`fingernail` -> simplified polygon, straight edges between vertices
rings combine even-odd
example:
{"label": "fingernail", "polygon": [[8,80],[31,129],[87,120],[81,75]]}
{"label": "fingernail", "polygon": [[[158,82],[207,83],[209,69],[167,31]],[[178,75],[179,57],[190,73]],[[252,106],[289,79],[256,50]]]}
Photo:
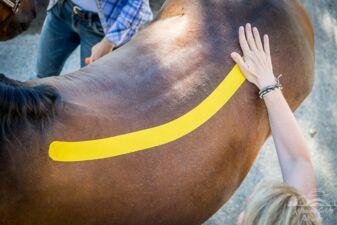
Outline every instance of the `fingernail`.
{"label": "fingernail", "polygon": [[250,29],[251,25],[250,22],[249,24],[248,22],[247,25]]}
{"label": "fingernail", "polygon": [[252,29],[255,31],[257,31],[257,28],[255,27]]}
{"label": "fingernail", "polygon": [[88,57],[86,59],[85,57],[85,62],[87,65],[91,63],[91,59],[92,58]]}
{"label": "fingernail", "polygon": [[242,30],[245,28],[242,26],[241,25],[239,29]]}

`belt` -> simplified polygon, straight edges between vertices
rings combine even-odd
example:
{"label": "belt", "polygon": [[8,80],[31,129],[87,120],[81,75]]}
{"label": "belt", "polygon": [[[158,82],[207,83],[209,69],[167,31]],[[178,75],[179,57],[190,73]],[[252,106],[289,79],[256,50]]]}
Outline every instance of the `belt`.
{"label": "belt", "polygon": [[99,19],[99,17],[98,13],[88,11],[84,10],[80,7],[76,5],[70,0],[66,1],[69,2],[70,5],[72,9],[73,13],[84,19]]}

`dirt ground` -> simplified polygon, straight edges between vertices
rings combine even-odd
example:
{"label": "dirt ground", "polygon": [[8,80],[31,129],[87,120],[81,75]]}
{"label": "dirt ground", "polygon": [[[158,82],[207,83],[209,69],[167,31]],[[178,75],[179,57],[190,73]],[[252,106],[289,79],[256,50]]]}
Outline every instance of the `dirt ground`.
{"label": "dirt ground", "polygon": [[[318,184],[318,188],[321,205],[319,209],[323,218],[323,223],[327,225],[333,225],[337,224],[337,132],[337,106],[336,102],[337,96],[337,72],[336,68],[337,46],[337,0],[300,0],[311,15],[314,24],[316,43],[316,80],[314,88],[311,94],[296,112],[296,115],[308,141],[311,147],[313,162]],[[281,180],[281,175],[272,140],[270,138],[264,146],[249,174],[231,199],[212,217],[204,225],[213,225],[234,224],[237,216],[244,207],[246,197],[250,195],[255,186],[262,180]],[[44,12],[41,7],[38,18],[30,29],[22,35],[10,41],[6,42],[0,43],[0,72],[17,79],[25,80],[33,74],[36,57],[36,51],[39,39],[39,33],[43,22]],[[79,69],[79,51],[77,49],[67,62],[62,73],[67,73]],[[162,0],[158,0],[151,3],[156,11],[161,5]]]}

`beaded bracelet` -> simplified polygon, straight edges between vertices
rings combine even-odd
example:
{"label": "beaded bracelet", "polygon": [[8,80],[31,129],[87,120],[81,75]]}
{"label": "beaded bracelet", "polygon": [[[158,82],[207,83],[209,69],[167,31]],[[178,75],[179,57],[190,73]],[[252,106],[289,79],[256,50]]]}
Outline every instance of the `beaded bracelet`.
{"label": "beaded bracelet", "polygon": [[264,96],[265,96],[271,92],[275,90],[282,90],[283,88],[283,87],[280,82],[280,77],[281,79],[282,75],[281,73],[276,79],[275,77],[276,83],[275,85],[270,85],[264,88],[259,92],[259,96],[262,100]]}

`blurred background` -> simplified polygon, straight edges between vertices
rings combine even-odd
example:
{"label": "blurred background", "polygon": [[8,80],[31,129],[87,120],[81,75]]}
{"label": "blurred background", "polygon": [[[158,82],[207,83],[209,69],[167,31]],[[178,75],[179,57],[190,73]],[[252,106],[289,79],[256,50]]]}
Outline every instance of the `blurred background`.
{"label": "blurred background", "polygon": [[[313,162],[318,184],[318,195],[320,199],[320,204],[319,209],[323,218],[323,224],[332,225],[337,225],[337,109],[337,34],[337,0],[300,0],[311,16],[315,31],[316,63],[316,80],[314,88],[311,94],[296,112],[296,116],[312,149]],[[25,80],[33,74],[36,57],[36,52],[39,40],[39,35],[45,15],[45,8],[48,1],[38,0],[38,17],[34,21],[29,30],[12,40],[5,42],[0,42],[0,73],[3,73],[10,77],[21,80]],[[257,184],[263,180],[280,180],[282,179],[274,146],[270,138],[262,149],[249,174],[231,199],[212,217],[204,225],[235,224],[236,218],[244,207],[245,200],[252,192]],[[79,49],[77,49],[68,60],[62,73],[64,74],[79,69]],[[156,14],[164,1],[162,0],[151,0],[151,7]]]}

